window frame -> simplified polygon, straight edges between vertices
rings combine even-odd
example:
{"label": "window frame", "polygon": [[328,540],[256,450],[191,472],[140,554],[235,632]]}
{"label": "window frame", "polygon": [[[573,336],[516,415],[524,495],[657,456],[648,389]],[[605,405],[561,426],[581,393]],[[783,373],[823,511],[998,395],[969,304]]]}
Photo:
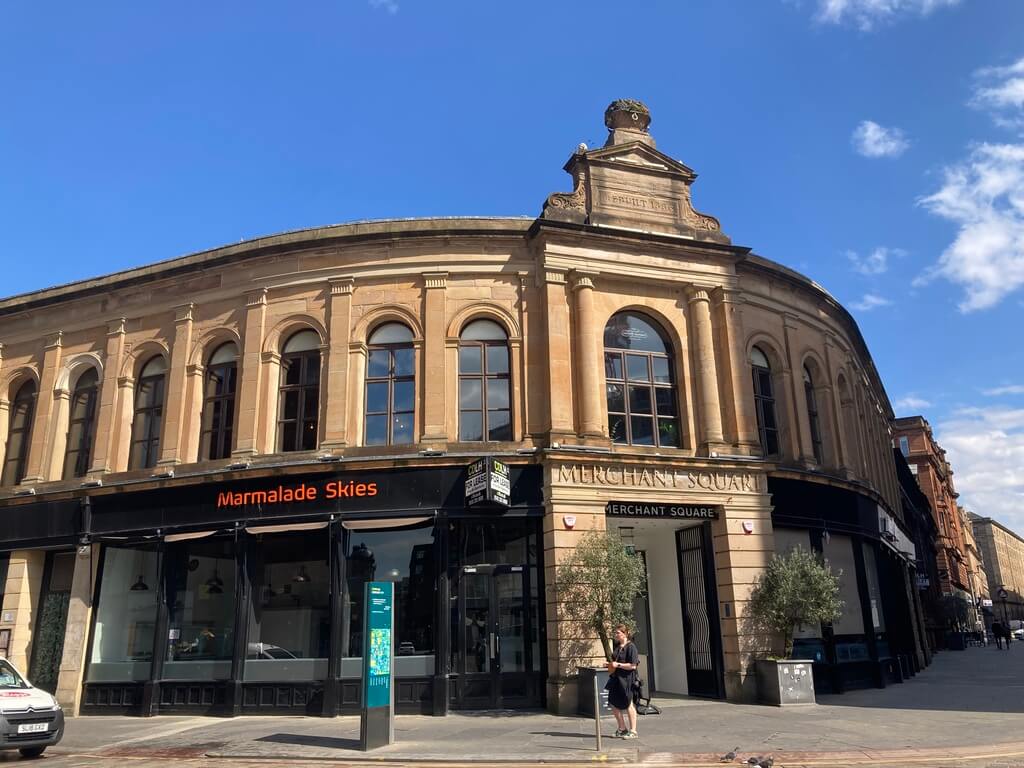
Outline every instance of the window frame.
{"label": "window frame", "polygon": [[[166,381],[167,375],[166,360],[165,367],[160,373],[146,376],[140,376],[135,385],[133,417],[129,450],[129,470],[148,469],[155,467],[158,463],[164,415],[163,411],[166,401]],[[139,405],[143,390],[147,384],[154,384],[158,394],[154,399],[154,404],[146,406]],[[141,464],[134,461],[136,444],[145,444],[145,459]],[[142,437],[138,436],[140,417],[145,421],[146,436]],[[143,371],[160,355],[156,355],[148,360],[141,370]]]}
{"label": "window frame", "polygon": [[[31,441],[36,407],[38,399],[38,388],[34,379],[30,378],[21,384],[11,402],[9,410],[10,417],[3,466],[0,472],[0,486],[17,485],[23,481],[27,471],[27,460]],[[10,457],[10,447],[15,433],[22,437],[19,447],[18,456]],[[18,404],[26,405],[19,422]]]}
{"label": "window frame", "polygon": [[[466,339],[460,334],[458,350],[458,440],[462,442],[508,442],[514,439],[514,430],[512,400],[512,369],[511,348],[506,330],[493,320],[488,320],[501,328],[504,339]],[[461,398],[463,381],[475,380],[480,382],[480,408],[463,408]],[[463,373],[461,350],[474,347],[480,349],[481,363],[479,372]],[[507,362],[505,373],[490,373],[488,363],[487,348],[504,348]],[[504,382],[508,395],[508,405],[504,408],[490,408],[490,385],[492,381]],[[464,417],[466,413],[479,413],[481,420],[481,439],[469,439],[463,437]],[[508,419],[507,424],[508,436],[504,438],[492,438],[491,413],[507,413]],[[463,335],[466,329],[474,321],[469,321],[463,331]]]}
{"label": "window frame", "polygon": [[[95,433],[99,387],[100,383],[98,370],[91,367],[79,375],[70,397],[68,415],[68,425],[65,444],[65,456],[62,473],[62,480],[83,477],[88,473]],[[84,417],[75,418],[77,400],[82,397],[87,398]],[[72,446],[71,439],[77,425],[82,426],[77,446]],[[83,387],[82,382],[91,372],[95,378],[92,383]]]}
{"label": "window frame", "polygon": [[[239,349],[236,343],[228,341],[218,346],[211,355],[203,374],[203,404],[200,425],[199,461],[226,459],[230,457],[234,446],[234,432],[237,401]],[[230,392],[225,385],[225,391],[219,394],[210,394],[209,390],[214,376],[217,372],[222,375],[221,381],[231,381]],[[224,346],[232,345],[236,351],[234,359],[216,363],[211,361]],[[215,429],[212,425],[212,417],[214,406],[221,403],[221,421]]]}
{"label": "window frame", "polygon": [[[321,373],[322,357],[320,349],[286,352],[281,355],[278,394],[276,452],[282,453],[315,450],[319,445],[319,429]],[[298,392],[298,400],[295,418],[285,418],[285,398],[292,392]],[[304,433],[302,426],[310,423],[315,438],[313,447],[303,447],[302,438]],[[306,392],[316,390],[316,405],[312,418],[306,412]],[[297,384],[285,384],[289,366],[297,363],[300,367]],[[292,446],[285,446],[285,431],[287,424],[296,423],[295,440]],[[316,373],[315,383],[306,383],[311,365],[314,366]]]}
{"label": "window frame", "polygon": [[815,460],[818,464],[824,464],[824,453],[819,412],[813,376],[806,364],[803,368],[804,380],[804,391],[813,453]]}
{"label": "window frame", "polygon": [[[751,351],[756,350],[769,364],[768,368],[754,362],[751,355],[750,361],[755,408],[760,443],[764,457],[781,457],[781,439],[777,405],[774,393],[774,378],[768,357],[760,347],[754,346]],[[768,428],[765,423],[764,414],[769,407],[776,427]],[[769,390],[767,394],[763,392],[759,383],[766,379]],[[775,442],[774,451],[769,451],[768,438],[770,434]]]}
{"label": "window frame", "polygon": [[[376,343],[367,345],[367,364],[364,382],[363,435],[363,444],[367,446],[387,446],[416,444],[416,348],[412,340],[387,343]],[[387,384],[387,403],[385,412],[378,411],[369,412],[369,392],[372,384]],[[410,410],[397,411],[394,407],[395,387],[399,383],[412,383],[413,396]],[[386,416],[386,442],[368,442],[370,416]],[[388,373],[384,376],[372,376],[370,370],[370,357],[374,351],[379,352],[384,351],[388,352]],[[394,442],[394,421],[396,415],[409,415],[411,427],[408,441]],[[412,356],[412,369],[410,374],[396,375],[395,370],[395,352],[400,350],[409,350]]]}

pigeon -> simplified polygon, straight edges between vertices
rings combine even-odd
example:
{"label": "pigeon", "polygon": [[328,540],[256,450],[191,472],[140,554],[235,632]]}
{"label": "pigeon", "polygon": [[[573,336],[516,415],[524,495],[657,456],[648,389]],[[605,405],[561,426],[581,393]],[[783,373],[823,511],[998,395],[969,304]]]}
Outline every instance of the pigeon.
{"label": "pigeon", "polygon": [[731,762],[735,760],[740,747],[737,746],[732,749],[733,750],[720,757],[719,762]]}
{"label": "pigeon", "polygon": [[766,758],[762,758],[758,764],[758,768],[772,768],[774,761],[774,757],[770,755],[770,756]]}
{"label": "pigeon", "polygon": [[761,757],[753,757],[753,756],[747,759],[746,763],[752,766],[759,766],[761,761],[765,758]]}

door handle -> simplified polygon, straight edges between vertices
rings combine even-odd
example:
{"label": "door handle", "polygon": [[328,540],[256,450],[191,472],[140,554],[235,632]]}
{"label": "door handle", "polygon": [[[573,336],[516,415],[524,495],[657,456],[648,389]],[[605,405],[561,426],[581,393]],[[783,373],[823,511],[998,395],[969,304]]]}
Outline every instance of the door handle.
{"label": "door handle", "polygon": [[496,634],[492,631],[489,636],[489,641],[491,657],[492,659],[496,658]]}

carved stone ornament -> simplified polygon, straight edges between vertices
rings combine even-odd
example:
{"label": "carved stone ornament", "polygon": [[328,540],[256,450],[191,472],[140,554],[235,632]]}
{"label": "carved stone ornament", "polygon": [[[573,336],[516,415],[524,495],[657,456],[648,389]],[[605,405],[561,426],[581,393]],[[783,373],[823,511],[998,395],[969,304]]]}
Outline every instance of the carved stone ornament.
{"label": "carved stone ornament", "polygon": [[582,172],[576,171],[574,174],[574,189],[572,193],[552,193],[547,199],[544,208],[552,208],[562,210],[576,211],[584,214],[586,210],[586,194],[584,181]]}
{"label": "carved stone ornament", "polygon": [[609,130],[622,129],[629,129],[647,132],[651,121],[651,115],[647,106],[641,101],[630,99],[619,99],[612,102],[606,109],[604,117],[605,125]]}
{"label": "carved stone ornament", "polygon": [[686,185],[681,211],[684,222],[689,226],[697,230],[702,230],[715,232],[720,231],[721,227],[719,220],[715,217],[697,212],[694,208],[692,202],[689,185]]}

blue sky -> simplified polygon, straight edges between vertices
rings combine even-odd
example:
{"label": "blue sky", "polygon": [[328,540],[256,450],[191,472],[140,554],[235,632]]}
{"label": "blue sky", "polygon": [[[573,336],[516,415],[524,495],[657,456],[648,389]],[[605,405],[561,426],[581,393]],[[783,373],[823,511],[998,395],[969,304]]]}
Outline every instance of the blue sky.
{"label": "blue sky", "polygon": [[1024,303],[1024,4],[1016,0],[764,0],[756,2],[514,3],[378,0],[198,3],[47,3],[12,1],[0,5],[0,253],[3,296],[152,262],[266,233],[366,218],[448,215],[536,215],[548,193],[570,188],[561,167],[578,142],[603,143],[602,109],[616,97],[640,98],[653,110],[652,132],[661,148],[699,172],[693,196],[698,209],[717,216],[733,240],[818,280],[855,314],[899,415],[925,414],[950,454],[963,503],[1024,531],[1024,367],[1018,335]]}

